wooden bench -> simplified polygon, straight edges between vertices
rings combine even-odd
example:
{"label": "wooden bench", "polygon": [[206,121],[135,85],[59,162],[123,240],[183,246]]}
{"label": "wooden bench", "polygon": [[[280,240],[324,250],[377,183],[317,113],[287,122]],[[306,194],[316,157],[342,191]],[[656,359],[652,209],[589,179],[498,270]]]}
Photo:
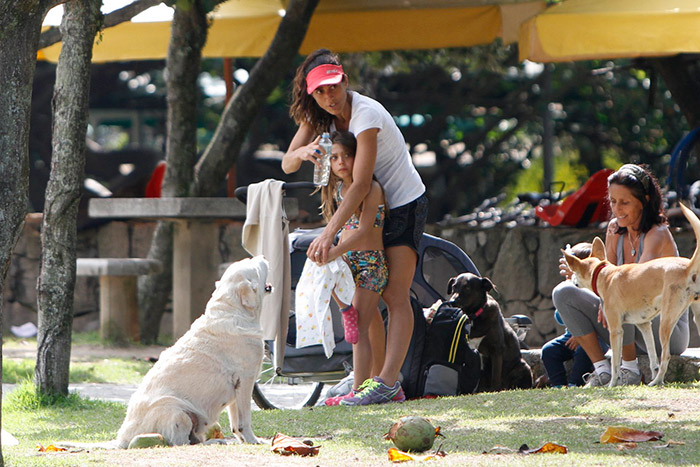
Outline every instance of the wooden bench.
{"label": "wooden bench", "polygon": [[81,276],[100,276],[100,332],[101,338],[114,341],[123,342],[128,340],[139,341],[139,325],[137,291],[137,276],[162,272],[162,265],[160,261],[140,258],[79,258],[77,262],[76,275]]}

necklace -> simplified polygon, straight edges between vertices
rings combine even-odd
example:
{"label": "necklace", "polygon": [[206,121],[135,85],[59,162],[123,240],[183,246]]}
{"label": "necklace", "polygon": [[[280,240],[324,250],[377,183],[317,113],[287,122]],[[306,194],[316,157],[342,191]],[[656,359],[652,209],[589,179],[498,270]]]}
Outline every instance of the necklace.
{"label": "necklace", "polygon": [[[636,257],[637,252],[637,248],[632,242],[632,236],[630,231],[628,231],[628,239],[630,244],[631,250],[631,255],[634,257]],[[640,238],[638,235],[637,240],[637,245],[638,247],[639,239]]]}

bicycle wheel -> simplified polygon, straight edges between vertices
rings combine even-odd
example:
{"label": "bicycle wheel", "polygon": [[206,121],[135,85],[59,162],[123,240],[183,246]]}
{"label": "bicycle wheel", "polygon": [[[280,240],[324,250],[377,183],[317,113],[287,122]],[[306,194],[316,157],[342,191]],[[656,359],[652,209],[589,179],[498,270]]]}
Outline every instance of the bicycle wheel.
{"label": "bicycle wheel", "polygon": [[257,406],[263,410],[278,409],[294,409],[312,406],[318,401],[325,383],[320,382],[303,382],[301,378],[280,376],[274,373],[272,366],[267,362],[265,362],[260,377],[254,386],[252,397]]}

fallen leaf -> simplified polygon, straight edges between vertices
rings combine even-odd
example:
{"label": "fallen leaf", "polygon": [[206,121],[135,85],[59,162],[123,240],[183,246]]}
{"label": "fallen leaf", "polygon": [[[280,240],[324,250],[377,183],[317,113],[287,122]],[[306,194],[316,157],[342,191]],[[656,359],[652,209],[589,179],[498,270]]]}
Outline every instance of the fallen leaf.
{"label": "fallen leaf", "polygon": [[669,440],[666,444],[654,446],[656,448],[667,448],[673,445],[685,445],[685,443],[681,441]]}
{"label": "fallen leaf", "polygon": [[601,435],[600,442],[605,443],[634,442],[638,442],[653,441],[661,439],[664,435],[663,433],[655,431],[644,431],[626,427],[618,426],[607,427],[605,432]]}
{"label": "fallen leaf", "polygon": [[553,453],[568,454],[568,447],[551,442],[547,442],[540,447],[536,449],[529,449],[527,445],[522,445],[518,452],[525,455],[529,454],[548,453]]}
{"label": "fallen leaf", "polygon": [[625,450],[633,449],[637,448],[638,444],[634,442],[622,442],[624,443],[620,443],[616,446],[618,450],[622,451]]}
{"label": "fallen leaf", "polygon": [[388,451],[388,457],[391,462],[397,463],[409,461],[425,461],[435,459],[438,457],[444,457],[446,454],[442,451],[438,450],[435,452],[428,454],[415,454],[401,451],[396,448],[390,448]]}
{"label": "fallen leaf", "polygon": [[53,444],[51,444],[45,447],[41,444],[37,444],[37,448],[39,452],[60,452],[67,451],[67,449],[62,447],[58,447]]}
{"label": "fallen leaf", "polygon": [[277,433],[272,439],[271,446],[273,452],[283,455],[289,455],[296,454],[302,456],[316,456],[319,452],[320,445],[316,446],[310,445],[306,442],[290,437],[281,433]]}
{"label": "fallen leaf", "polygon": [[487,451],[482,452],[485,454],[511,454],[517,452],[514,449],[503,446],[498,446],[498,445],[491,448]]}

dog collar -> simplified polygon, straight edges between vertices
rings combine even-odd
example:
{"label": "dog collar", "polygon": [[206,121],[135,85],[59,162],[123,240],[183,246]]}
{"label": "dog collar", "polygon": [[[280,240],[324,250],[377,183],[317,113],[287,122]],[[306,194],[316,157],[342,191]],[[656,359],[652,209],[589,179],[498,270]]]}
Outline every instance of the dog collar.
{"label": "dog collar", "polygon": [[483,307],[479,309],[474,315],[475,318],[480,316],[483,312],[484,311]]}
{"label": "dog collar", "polygon": [[600,297],[597,287],[597,281],[599,274],[603,268],[607,266],[608,263],[604,262],[601,262],[595,269],[593,272],[592,279],[592,289],[595,295],[599,297]]}

